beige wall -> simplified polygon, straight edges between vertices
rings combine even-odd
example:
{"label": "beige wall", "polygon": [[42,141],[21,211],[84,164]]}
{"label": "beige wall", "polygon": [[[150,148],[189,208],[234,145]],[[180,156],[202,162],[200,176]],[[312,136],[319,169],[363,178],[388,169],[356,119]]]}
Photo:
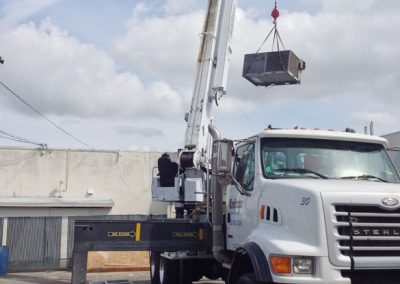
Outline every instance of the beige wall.
{"label": "beige wall", "polygon": [[121,214],[165,214],[165,204],[151,202],[151,184],[152,170],[161,154],[154,152],[110,151],[57,150],[53,149],[44,150],[13,148],[0,148],[0,217],[11,216],[55,216]]}

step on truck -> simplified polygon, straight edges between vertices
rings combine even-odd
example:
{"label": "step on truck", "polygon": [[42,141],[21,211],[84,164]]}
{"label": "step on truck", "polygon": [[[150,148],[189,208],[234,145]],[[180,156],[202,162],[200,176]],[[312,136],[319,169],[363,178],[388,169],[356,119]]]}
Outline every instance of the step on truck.
{"label": "step on truck", "polygon": [[[350,129],[343,131],[295,129],[274,129],[270,127],[251,137],[235,141],[223,138],[213,122],[212,108],[226,93],[227,71],[231,52],[230,43],[236,4],[235,0],[209,0],[197,64],[196,78],[191,106],[185,117],[187,124],[184,146],[179,152],[175,162],[167,155],[161,156],[152,181],[152,197],[155,202],[168,202],[174,214],[168,218],[137,221],[75,221],[72,284],[86,283],[87,251],[150,250],[150,276],[152,284],[191,283],[205,277],[212,279],[222,278],[228,284],[264,283],[389,284],[400,283],[400,193],[399,176],[386,151],[387,141],[379,137],[355,133]],[[252,73],[246,68],[246,79],[257,80],[257,85],[270,84],[277,77],[280,85],[285,85],[285,81],[299,83],[298,78],[292,80],[288,69],[281,70],[260,65],[268,64],[268,53],[256,64],[258,72]],[[304,63],[291,68],[304,69]],[[247,57],[246,66],[253,66]]]}

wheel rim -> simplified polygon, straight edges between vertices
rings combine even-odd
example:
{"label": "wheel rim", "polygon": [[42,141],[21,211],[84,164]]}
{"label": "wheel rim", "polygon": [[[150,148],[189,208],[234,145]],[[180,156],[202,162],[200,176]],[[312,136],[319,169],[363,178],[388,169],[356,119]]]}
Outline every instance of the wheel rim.
{"label": "wheel rim", "polygon": [[154,277],[155,273],[155,269],[156,263],[155,256],[152,252],[150,260],[150,273],[152,280]]}
{"label": "wheel rim", "polygon": [[165,283],[165,268],[166,262],[165,258],[161,257],[160,259],[159,270],[160,283],[163,284]]}

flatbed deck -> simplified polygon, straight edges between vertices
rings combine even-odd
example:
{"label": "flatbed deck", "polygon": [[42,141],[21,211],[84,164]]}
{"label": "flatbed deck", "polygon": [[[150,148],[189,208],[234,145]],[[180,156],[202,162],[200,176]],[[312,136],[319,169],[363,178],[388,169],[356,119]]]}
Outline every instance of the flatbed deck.
{"label": "flatbed deck", "polygon": [[84,220],[76,221],[75,226],[73,260],[71,284],[86,284],[87,264],[88,251],[210,251],[212,245],[210,224],[206,222],[199,222],[189,219],[154,219],[142,221],[103,221]]}

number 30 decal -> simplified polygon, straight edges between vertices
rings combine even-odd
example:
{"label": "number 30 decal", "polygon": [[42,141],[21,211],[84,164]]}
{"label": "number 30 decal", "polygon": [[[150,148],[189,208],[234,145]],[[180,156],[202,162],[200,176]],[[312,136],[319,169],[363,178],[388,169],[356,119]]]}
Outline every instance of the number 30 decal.
{"label": "number 30 decal", "polygon": [[300,205],[303,206],[308,206],[310,204],[311,200],[311,198],[307,197],[303,197],[301,200]]}

